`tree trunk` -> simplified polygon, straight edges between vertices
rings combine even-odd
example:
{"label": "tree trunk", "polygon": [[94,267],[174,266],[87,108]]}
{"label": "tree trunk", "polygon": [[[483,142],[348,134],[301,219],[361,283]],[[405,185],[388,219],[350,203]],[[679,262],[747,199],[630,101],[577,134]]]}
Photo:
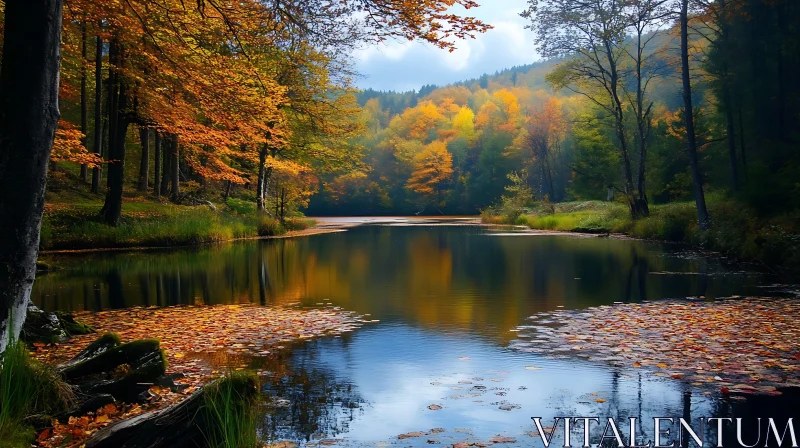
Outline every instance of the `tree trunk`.
{"label": "tree trunk", "polygon": [[225,190],[223,194],[223,200],[226,202],[230,194],[232,183],[229,179],[227,182],[226,180],[226,186]]}
{"label": "tree trunk", "polygon": [[148,187],[149,163],[149,128],[145,126],[140,126],[141,156],[139,176],[138,187],[138,191],[142,192],[146,192]]}
{"label": "tree trunk", "polygon": [[640,215],[638,207],[638,202],[635,197],[633,185],[632,167],[627,142],[624,120],[624,112],[618,90],[619,79],[616,62],[612,56],[611,43],[607,40],[603,42],[606,49],[606,57],[609,64],[610,78],[610,95],[613,103],[614,111],[616,133],[619,141],[623,164],[623,169],[625,193],[629,206],[632,217],[636,218]]}
{"label": "tree trunk", "polygon": [[172,141],[169,135],[165,135],[163,140],[162,161],[162,176],[160,182],[160,186],[161,194],[167,195],[168,191],[169,183],[169,178],[171,170],[170,167],[171,156],[172,146]]}
{"label": "tree trunk", "polygon": [[642,72],[643,56],[642,35],[643,29],[637,26],[637,57],[635,62],[636,68],[637,94],[636,102],[637,126],[637,130],[639,149],[639,164],[637,184],[638,191],[637,208],[639,216],[649,216],[649,207],[646,192],[646,184],[645,180],[646,168],[647,146],[650,126],[649,121],[649,117],[650,107],[646,112],[644,109],[644,89],[642,81]]}
{"label": "tree trunk", "polygon": [[692,100],[688,53],[688,0],[682,0],[681,4],[680,21],[681,47],[681,57],[684,109],[687,139],[687,152],[689,157],[699,226],[703,231],[711,227],[704,196],[702,175],[700,171],[697,155],[697,148],[693,117],[693,104]]}
{"label": "tree trunk", "polygon": [[[81,131],[83,135],[81,140],[84,147],[88,150],[88,109],[87,86],[87,72],[86,68],[87,58],[87,33],[86,24],[85,20],[81,22],[81,67],[80,71],[81,77],[81,96],[80,100],[81,112]],[[84,183],[88,183],[88,166],[85,164],[81,164],[80,173],[81,179]]]}
{"label": "tree trunk", "polygon": [[[273,167],[269,166],[271,167],[266,168],[264,176],[263,189],[262,196],[266,202],[266,199],[270,196],[268,196],[271,178],[273,171]],[[264,208],[266,211],[266,203]]]}
{"label": "tree trunk", "polygon": [[[110,117],[111,93],[110,84],[111,86],[111,71],[109,66],[109,74],[106,80],[105,99],[103,112],[102,135],[103,142],[101,147],[103,158],[107,163],[109,159],[110,135],[109,137]],[[108,181],[108,168],[106,163],[106,169],[101,171],[101,183],[103,173],[105,170],[106,189],[107,191],[109,186]]]}
{"label": "tree trunk", "polygon": [[124,179],[125,145],[128,123],[126,82],[122,78],[118,70],[122,65],[124,58],[123,49],[116,39],[112,39],[109,56],[112,69],[109,93],[111,97],[110,105],[109,152],[108,182],[109,188],[104,206],[104,218],[107,225],[118,226],[121,213]]}
{"label": "tree trunk", "polygon": [[736,151],[735,132],[734,118],[733,113],[731,97],[727,79],[724,81],[723,92],[725,99],[725,109],[727,132],[727,139],[732,190],[735,192],[739,190],[738,171],[738,163]]}
{"label": "tree trunk", "polygon": [[283,222],[285,217],[285,201],[286,193],[285,188],[281,188],[280,199],[280,221]]}
{"label": "tree trunk", "polygon": [[[724,18],[719,19],[720,27],[720,31],[719,40],[721,40],[724,52],[723,56],[722,79],[722,105],[725,109],[727,139],[732,191],[736,192],[739,188],[738,171],[738,163],[736,153],[735,130],[733,110],[733,103],[731,93],[731,75],[728,60],[732,53],[730,44],[727,20]],[[720,10],[726,12],[726,0],[719,0]]]}
{"label": "tree trunk", "polygon": [[162,144],[161,135],[156,128],[154,131],[154,152],[155,150],[154,159],[154,193],[158,198],[161,194],[161,182],[162,148]]}
{"label": "tree trunk", "polygon": [[[103,45],[101,36],[96,36],[95,66],[95,83],[94,126],[94,153],[98,156],[102,156],[102,142],[103,138],[102,129],[102,124],[103,120],[102,115],[102,49]],[[91,189],[92,193],[98,193],[99,189],[101,173],[101,166],[96,166],[92,171],[92,180]]]}
{"label": "tree trunk", "polygon": [[174,202],[178,202],[180,193],[179,186],[179,176],[180,172],[179,167],[179,144],[177,135],[173,135],[172,147],[170,168],[172,173],[171,178],[172,183],[171,194],[171,200]]}
{"label": "tree trunk", "polygon": [[256,189],[257,197],[257,207],[258,211],[265,211],[264,183],[265,185],[265,164],[267,153],[267,149],[265,144],[259,153],[259,164],[258,177]]}
{"label": "tree trunk", "polygon": [[59,116],[58,99],[62,6],[62,0],[6,0],[4,39],[0,77],[0,192],[0,258],[0,352],[4,351],[7,343],[18,339],[25,317],[35,275],[48,164]]}

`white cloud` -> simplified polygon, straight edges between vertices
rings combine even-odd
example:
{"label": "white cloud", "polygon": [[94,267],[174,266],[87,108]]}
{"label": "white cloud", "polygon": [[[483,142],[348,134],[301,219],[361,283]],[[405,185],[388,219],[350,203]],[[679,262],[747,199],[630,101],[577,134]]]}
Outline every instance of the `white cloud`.
{"label": "white cloud", "polygon": [[355,54],[356,68],[363,76],[355,83],[362,88],[402,91],[416,89],[425,84],[444,85],[466,79],[479,77],[482,73],[491,73],[514,66],[535,62],[538,58],[535,51],[531,33],[524,29],[525,21],[518,15],[526,6],[527,0],[483,0],[482,7],[467,12],[492,25],[494,29],[473,39],[457,42],[457,49],[451,53],[421,42],[405,42],[393,41],[363,49]]}

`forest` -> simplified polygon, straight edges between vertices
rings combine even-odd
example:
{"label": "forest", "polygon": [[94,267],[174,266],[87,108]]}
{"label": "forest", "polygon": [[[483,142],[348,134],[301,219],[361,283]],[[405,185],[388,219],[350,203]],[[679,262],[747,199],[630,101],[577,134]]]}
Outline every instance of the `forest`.
{"label": "forest", "polygon": [[[530,188],[534,201],[616,200],[640,204],[647,216],[647,205],[694,200],[692,169],[686,147],[687,132],[680,59],[680,27],[669,2],[633,2],[635,6],[614,11],[615,35],[578,35],[581,26],[599,30],[604,23],[566,17],[564,2],[539,1],[539,15],[531,15],[534,36],[547,60],[443,87],[425,86],[418,91],[405,93],[366,91],[357,94],[366,130],[355,142],[366,151],[360,169],[326,177],[320,195],[312,199],[310,209],[315,214],[439,214],[473,214],[498,203],[515,181]],[[793,50],[798,38],[794,25],[797,7],[793,2],[725,1],[696,6],[689,20],[688,44],[691,97],[699,176],[706,194],[734,198],[761,214],[780,213],[797,208],[797,134],[793,128],[798,118],[796,85],[789,80],[798,62]],[[593,38],[609,47],[599,51],[588,44]],[[615,2],[599,2],[597,8],[612,8]],[[551,37],[558,28],[565,29],[563,37]],[[612,87],[611,70],[618,76]]]}
{"label": "forest", "polygon": [[[523,315],[579,304],[566,294],[539,303],[519,294],[529,272],[548,272],[531,281],[531,291],[585,291],[571,283],[604,266],[625,285],[624,300],[644,300],[680,282],[652,283],[651,274],[673,275],[675,253],[659,245],[659,262],[638,239],[683,243],[731,261],[745,261],[780,279],[800,273],[800,84],[793,80],[800,69],[800,3],[794,0],[529,0],[520,15],[538,52],[530,63],[444,86],[428,84],[410,92],[359,90],[353,52],[388,41],[420,41],[444,53],[493,28],[469,12],[480,5],[473,0],[4,0],[0,10],[0,446],[43,446],[264,446],[259,386],[268,374],[280,378],[292,343],[343,334],[380,322],[369,307],[388,299],[373,291],[406,291],[396,303],[425,309],[421,316],[438,315],[429,297],[464,300],[457,322],[471,326],[471,314],[497,307],[489,301],[472,310],[473,296],[448,297],[455,283],[483,282],[479,296],[520,302],[496,328],[514,328]],[[575,231],[593,242],[526,241],[530,250],[501,241],[483,240],[485,259],[464,268],[471,231],[417,229],[394,232],[363,226],[348,243],[320,239],[304,245],[263,238],[312,235],[315,218],[338,215],[461,216],[477,229]],[[82,323],[64,309],[67,280],[85,260],[74,252],[169,248],[250,239],[220,261],[223,244],[186,258],[119,257],[114,253],[79,280]],[[733,348],[718,365],[734,371],[720,390],[776,396],[792,374],[776,375],[756,356],[740,365]],[[709,286],[708,272],[685,272],[702,278],[681,283],[680,297],[705,299],[706,291],[746,291],[754,282]],[[375,271],[368,301],[349,297],[376,259],[407,268],[407,277]],[[796,372],[797,352],[759,323],[781,369]],[[757,301],[757,320],[785,316],[792,303]],[[705,302],[702,328],[717,329],[719,312]],[[588,307],[619,299],[618,285],[586,302]],[[136,281],[146,298],[133,307],[122,297]],[[751,313],[738,305],[729,310],[739,322],[750,322]],[[62,276],[34,285],[34,280],[72,264]],[[35,288],[52,311],[31,307]],[[696,318],[692,305],[680,306],[681,318]],[[673,370],[672,380],[703,369]],[[424,411],[441,412],[445,406],[426,402]],[[311,307],[310,284],[322,291]],[[634,367],[667,365],[648,358]],[[266,373],[265,358],[281,365]],[[414,430],[397,439],[427,436]],[[499,411],[520,409],[503,401]],[[498,433],[491,443],[511,443]]]}

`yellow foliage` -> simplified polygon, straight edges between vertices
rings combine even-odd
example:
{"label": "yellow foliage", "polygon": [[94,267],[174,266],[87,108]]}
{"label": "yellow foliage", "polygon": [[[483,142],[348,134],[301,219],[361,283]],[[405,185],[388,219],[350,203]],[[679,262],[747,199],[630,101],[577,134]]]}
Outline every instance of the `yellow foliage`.
{"label": "yellow foliage", "polygon": [[453,173],[451,154],[447,151],[447,147],[445,143],[437,140],[426,146],[425,149],[414,157],[414,170],[411,177],[408,182],[408,188],[418,193],[425,195],[431,195],[437,193],[439,184],[449,179]]}

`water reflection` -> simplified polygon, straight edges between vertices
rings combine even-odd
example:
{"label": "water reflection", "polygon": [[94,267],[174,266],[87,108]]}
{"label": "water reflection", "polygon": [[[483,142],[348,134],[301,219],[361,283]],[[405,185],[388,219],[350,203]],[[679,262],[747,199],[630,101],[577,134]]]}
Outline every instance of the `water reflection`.
{"label": "water reflection", "polygon": [[[612,303],[680,297],[764,294],[759,286],[770,281],[757,272],[737,272],[719,261],[657,244],[623,240],[497,233],[478,227],[366,226],[344,232],[297,239],[256,241],[169,252],[110,253],[57,257],[55,263],[69,268],[36,278],[33,301],[46,309],[81,310],[185,304],[254,303],[265,305],[300,303],[309,306],[329,303],[380,319],[348,337],[323,339],[299,345],[272,358],[255,360],[253,367],[270,372],[264,386],[265,403],[270,411],[262,426],[263,434],[313,445],[323,438],[342,439],[344,444],[399,443],[418,446],[430,443],[484,442],[498,433],[516,439],[518,445],[541,446],[530,418],[537,415],[550,422],[556,416],[638,417],[642,436],[653,439],[651,417],[772,416],[795,414],[792,400],[733,402],[714,400],[682,382],[578,359],[515,352],[505,347],[515,334],[510,331],[535,312],[588,307]],[[415,431],[426,432],[425,436],[397,441],[396,435]],[[427,409],[432,403],[443,407],[437,411]]]}
{"label": "water reflection", "polygon": [[598,238],[574,238],[562,236],[501,236],[477,227],[402,227],[376,226],[355,228],[347,232],[296,239],[248,242],[172,252],[109,253],[58,257],[54,262],[70,268],[38,277],[33,292],[33,301],[46,309],[81,310],[185,304],[252,303],[269,304],[301,303],[308,305],[330,301],[345,308],[373,315],[377,319],[399,320],[433,328],[480,333],[488,337],[507,339],[506,331],[534,312],[564,308],[578,308],[615,302],[704,295],[709,296],[764,292],[757,290],[760,275],[732,272],[713,259],[686,255],[658,244]]}
{"label": "water reflection", "polygon": [[[316,444],[321,439],[338,439],[338,445],[379,446],[383,443],[417,446],[463,442],[485,443],[498,433],[516,440],[515,446],[543,446],[531,420],[535,416],[541,417],[544,426],[563,416],[616,418],[627,442],[629,417],[638,419],[635,433],[639,441],[654,440],[653,417],[685,418],[699,431],[699,417],[745,417],[750,426],[745,427],[744,438],[749,442],[758,437],[755,417],[774,417],[782,429],[788,417],[797,417],[796,394],[785,397],[757,397],[751,403],[712,398],[685,383],[656,376],[639,369],[620,369],[577,359],[562,359],[518,353],[501,348],[480,338],[445,334],[401,324],[362,329],[346,339],[325,339],[298,346],[284,363],[292,373],[277,375],[265,388],[274,404],[273,414],[265,423],[274,439]],[[737,446],[735,428],[725,425],[725,446]],[[584,439],[582,426],[574,425],[571,438],[575,447]],[[564,446],[563,420],[555,433],[554,446]],[[706,425],[703,440],[716,441],[716,427]],[[593,425],[590,438],[593,442],[600,438],[604,425]],[[397,435],[420,431],[423,436],[397,440]],[[430,404],[442,405],[442,410],[428,410]],[[671,432],[676,441],[679,429],[676,423]]]}

